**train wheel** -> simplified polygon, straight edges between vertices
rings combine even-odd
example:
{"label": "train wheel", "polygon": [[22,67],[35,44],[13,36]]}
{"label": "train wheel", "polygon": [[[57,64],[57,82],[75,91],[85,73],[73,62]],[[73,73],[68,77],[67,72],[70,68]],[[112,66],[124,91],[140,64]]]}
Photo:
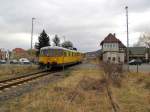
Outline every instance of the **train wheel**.
{"label": "train wheel", "polygon": [[44,69],[44,64],[40,63],[39,64],[38,68],[40,69]]}
{"label": "train wheel", "polygon": [[49,62],[46,66],[46,70],[51,70],[52,67]]}

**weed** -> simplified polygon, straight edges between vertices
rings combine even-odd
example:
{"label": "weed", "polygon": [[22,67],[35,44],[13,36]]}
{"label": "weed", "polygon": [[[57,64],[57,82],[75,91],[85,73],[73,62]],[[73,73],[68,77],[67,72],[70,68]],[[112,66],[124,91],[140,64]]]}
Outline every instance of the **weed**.
{"label": "weed", "polygon": [[145,87],[145,88],[150,90],[150,82],[146,82]]}
{"label": "weed", "polygon": [[108,82],[108,83],[112,83],[113,85],[117,87],[121,87],[122,83],[123,73],[123,69],[122,64],[107,63],[102,63],[101,66],[103,69],[105,73],[105,76]]}

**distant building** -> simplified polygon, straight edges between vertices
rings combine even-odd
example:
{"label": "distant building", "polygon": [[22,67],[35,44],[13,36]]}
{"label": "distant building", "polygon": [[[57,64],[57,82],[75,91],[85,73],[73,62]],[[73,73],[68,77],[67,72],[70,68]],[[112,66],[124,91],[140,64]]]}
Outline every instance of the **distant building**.
{"label": "distant building", "polygon": [[5,60],[9,59],[9,55],[10,57],[9,52],[9,51],[2,48],[0,50],[0,59]]}
{"label": "distant building", "polygon": [[85,55],[85,56],[87,59],[91,59],[96,58],[101,56],[101,50],[97,50],[97,51],[90,52],[86,52]]}
{"label": "distant building", "polygon": [[143,61],[148,62],[150,58],[150,48],[142,47],[130,47],[129,50],[129,58],[130,60],[135,59],[141,59]]}
{"label": "distant building", "polygon": [[11,51],[13,52],[19,54],[27,52],[23,49],[21,48],[16,48]]}
{"label": "distant building", "polygon": [[15,58],[16,59],[29,57],[28,52],[25,50],[21,48],[17,48],[13,49],[11,54],[11,58]]}
{"label": "distant building", "polygon": [[124,44],[118,39],[116,38],[115,34],[111,34],[111,33],[106,37],[105,38],[100,44],[102,47],[102,59],[105,63],[106,62],[121,63],[119,62],[124,63],[125,61],[125,52],[126,48]]}
{"label": "distant building", "polygon": [[33,62],[38,60],[38,57],[36,57],[36,50],[35,49],[29,50],[25,50],[21,48],[16,48],[12,50],[11,55],[11,59],[15,59],[26,58]]}

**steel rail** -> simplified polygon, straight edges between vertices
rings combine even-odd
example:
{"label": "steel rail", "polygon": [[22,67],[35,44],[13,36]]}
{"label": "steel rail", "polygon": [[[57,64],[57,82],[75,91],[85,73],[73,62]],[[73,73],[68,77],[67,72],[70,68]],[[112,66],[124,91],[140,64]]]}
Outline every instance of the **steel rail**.
{"label": "steel rail", "polygon": [[3,83],[10,81],[16,80],[19,79],[30,76],[40,73],[46,72],[48,70],[42,70],[44,71],[33,72],[35,73],[30,73],[19,76],[11,78],[6,79],[4,80],[0,80],[0,84]]}
{"label": "steel rail", "polygon": [[[2,91],[6,88],[10,88],[10,87],[14,86],[27,82],[41,77],[54,73],[59,72],[57,71],[53,71],[51,72],[45,72],[47,73],[43,72],[39,72],[32,74],[29,75],[29,74],[25,76],[16,78],[14,78],[7,80],[3,81],[3,83],[1,82],[0,84],[4,84],[0,86],[0,91]],[[42,73],[44,74],[39,74]],[[12,82],[13,81],[15,82]]]}
{"label": "steel rail", "polygon": [[49,74],[50,73],[45,73],[40,75],[39,75],[28,78],[24,79],[14,82],[12,82],[12,83],[1,86],[0,85],[0,90],[4,90],[5,88],[9,88],[16,85],[21,84],[25,82],[27,82],[34,79],[44,76]]}

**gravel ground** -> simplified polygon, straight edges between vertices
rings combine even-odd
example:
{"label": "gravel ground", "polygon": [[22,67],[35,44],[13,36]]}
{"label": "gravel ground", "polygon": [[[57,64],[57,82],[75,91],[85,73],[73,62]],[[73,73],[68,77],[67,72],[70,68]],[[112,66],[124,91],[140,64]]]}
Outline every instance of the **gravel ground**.
{"label": "gravel ground", "polygon": [[86,62],[81,63],[83,64],[76,65],[72,67],[68,68],[71,69],[76,69],[80,68],[87,69],[92,68],[90,69],[94,68],[98,68],[100,66],[97,64],[93,64],[92,62],[92,64],[85,61]]}
{"label": "gravel ground", "polygon": [[[62,79],[66,76],[62,75],[65,74],[62,72],[64,71],[60,72],[48,75],[49,76],[45,76],[41,78],[35,80],[28,83],[23,84],[19,86],[15,86],[7,90],[4,90],[2,93],[0,90],[0,103],[1,103],[6,100],[16,97],[20,96],[26,93],[31,92],[34,90],[36,90],[42,88],[50,83],[53,83]],[[66,72],[70,70],[79,69],[77,68],[89,69],[96,68],[99,66],[96,64],[91,64],[86,62],[82,62],[84,63],[72,66],[65,68],[65,71],[63,72]]]}
{"label": "gravel ground", "polygon": [[26,93],[31,92],[34,90],[42,88],[50,83],[56,82],[57,81],[65,77],[62,75],[62,72],[58,72],[58,73],[51,74],[47,76],[45,76],[41,78],[35,80],[31,82],[23,84],[19,86],[15,86],[7,90],[5,90],[2,92],[0,92],[0,103],[1,103],[6,100],[16,97],[20,96]]}

